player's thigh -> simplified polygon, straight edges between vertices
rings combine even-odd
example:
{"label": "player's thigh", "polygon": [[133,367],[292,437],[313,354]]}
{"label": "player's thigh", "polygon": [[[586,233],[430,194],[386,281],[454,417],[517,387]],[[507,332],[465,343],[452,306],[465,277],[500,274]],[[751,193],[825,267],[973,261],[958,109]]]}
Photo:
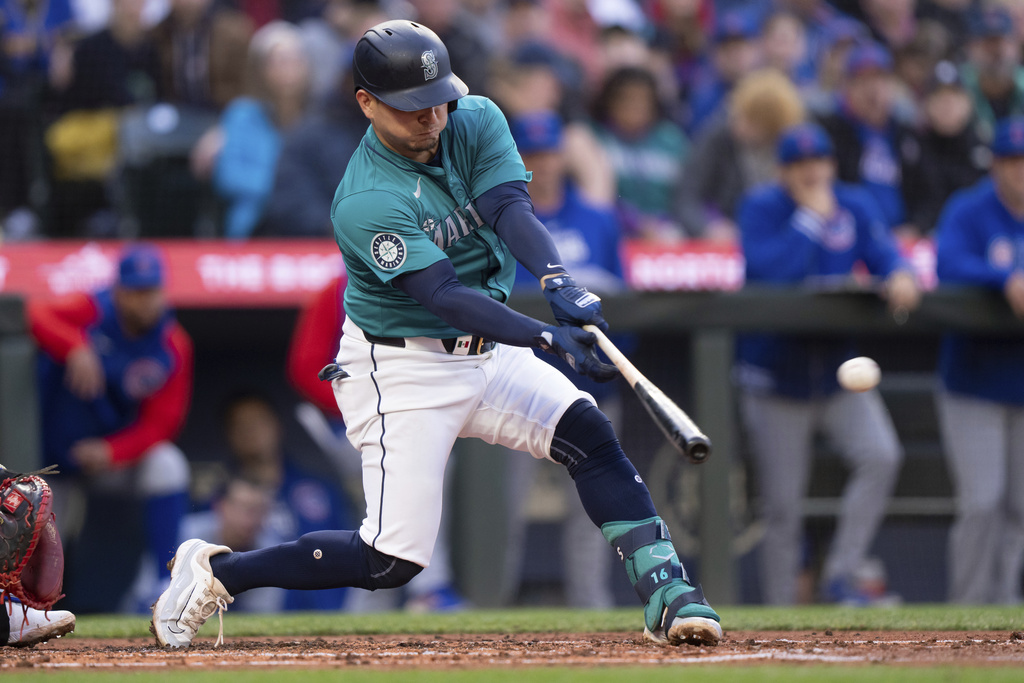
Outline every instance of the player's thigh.
{"label": "player's thigh", "polygon": [[360,530],[361,537],[368,544],[384,553],[427,566],[441,522],[445,471],[448,458],[462,423],[454,414],[435,411],[401,411],[383,416],[377,439],[361,444],[362,472],[366,511]]}
{"label": "player's thigh", "polygon": [[578,389],[559,371],[536,357],[530,349],[498,345],[490,363],[483,366],[487,372],[487,387],[477,407],[469,417],[459,436],[479,438],[490,444],[500,444],[516,450],[525,451],[537,458],[550,458],[550,448],[556,426],[567,409],[578,399],[594,400],[587,393]]}
{"label": "player's thigh", "polygon": [[816,411],[809,401],[791,399],[761,392],[743,391],[740,397],[740,409],[749,446],[757,467],[757,477],[762,495],[766,500],[775,503],[799,503],[806,490],[812,455],[811,441],[816,421]]}
{"label": "player's thigh", "polygon": [[879,392],[875,389],[865,392],[840,391],[826,399],[822,420],[824,431],[831,443],[849,463],[870,461],[883,465],[896,466],[902,459],[902,449],[891,417]]}
{"label": "player's thigh", "polygon": [[1006,409],[1000,404],[940,389],[936,395],[936,406],[943,446],[957,495],[957,505],[962,513],[990,510],[1002,501],[1007,471],[1006,461],[1008,445],[1007,438]]}

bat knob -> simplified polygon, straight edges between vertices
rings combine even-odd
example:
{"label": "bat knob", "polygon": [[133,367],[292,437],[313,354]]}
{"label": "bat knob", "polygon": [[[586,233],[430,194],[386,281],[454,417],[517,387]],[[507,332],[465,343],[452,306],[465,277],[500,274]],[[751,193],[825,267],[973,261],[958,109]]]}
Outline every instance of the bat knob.
{"label": "bat knob", "polygon": [[705,437],[696,437],[687,442],[685,453],[688,459],[694,464],[700,464],[706,461],[711,456],[711,442]]}

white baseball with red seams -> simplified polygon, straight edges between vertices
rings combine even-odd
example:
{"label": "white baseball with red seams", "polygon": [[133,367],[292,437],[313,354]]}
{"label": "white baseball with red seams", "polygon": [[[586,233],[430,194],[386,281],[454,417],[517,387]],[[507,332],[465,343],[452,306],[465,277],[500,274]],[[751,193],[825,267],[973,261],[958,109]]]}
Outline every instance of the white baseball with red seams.
{"label": "white baseball with red seams", "polygon": [[881,377],[881,372],[877,362],[868,357],[857,357],[847,361],[840,365],[837,371],[837,378],[841,386],[848,391],[861,392],[869,391],[877,386]]}

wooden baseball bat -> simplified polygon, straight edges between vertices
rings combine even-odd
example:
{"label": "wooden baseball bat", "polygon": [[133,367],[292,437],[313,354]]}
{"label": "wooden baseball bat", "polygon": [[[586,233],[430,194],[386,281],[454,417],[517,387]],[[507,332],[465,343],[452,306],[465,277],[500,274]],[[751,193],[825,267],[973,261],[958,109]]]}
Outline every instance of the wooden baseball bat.
{"label": "wooden baseball bat", "polygon": [[620,372],[633,389],[652,418],[670,442],[674,446],[693,463],[700,464],[707,460],[711,453],[711,443],[709,439],[683,410],[641,373],[607,337],[600,329],[592,325],[584,325],[583,328],[596,335],[598,345]]}

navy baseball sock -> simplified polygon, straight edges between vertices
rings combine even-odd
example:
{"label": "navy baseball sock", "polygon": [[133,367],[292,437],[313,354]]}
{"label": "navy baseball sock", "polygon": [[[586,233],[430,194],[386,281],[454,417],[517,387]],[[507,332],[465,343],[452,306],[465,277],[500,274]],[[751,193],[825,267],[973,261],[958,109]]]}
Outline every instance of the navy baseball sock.
{"label": "navy baseball sock", "polygon": [[589,517],[599,527],[608,522],[646,519],[657,515],[648,490],[634,467],[624,453],[608,418],[590,401],[579,399],[567,410],[556,427],[551,449],[553,458],[566,466],[574,481],[582,503]]}
{"label": "navy baseball sock", "polygon": [[371,590],[402,586],[423,569],[419,565],[384,554],[366,545],[356,531],[331,531],[309,532],[295,541],[255,551],[224,553],[212,556],[209,561],[215,577],[221,581],[229,594],[234,595],[249,589],[268,586],[306,590],[357,587]]}

